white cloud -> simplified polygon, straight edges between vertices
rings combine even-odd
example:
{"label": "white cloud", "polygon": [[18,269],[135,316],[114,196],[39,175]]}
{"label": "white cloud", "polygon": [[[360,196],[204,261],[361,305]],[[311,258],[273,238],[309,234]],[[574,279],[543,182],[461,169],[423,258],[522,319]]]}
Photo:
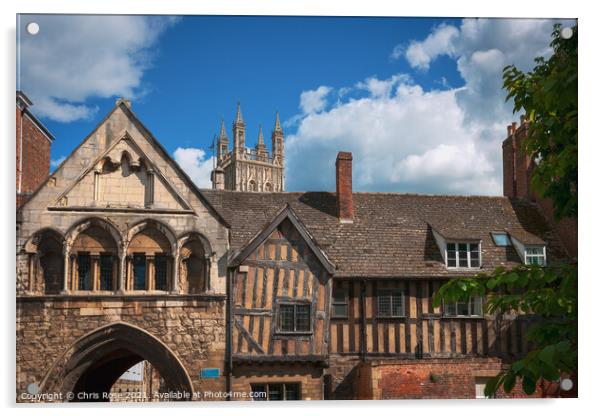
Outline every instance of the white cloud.
{"label": "white cloud", "polygon": [[55,169],[67,158],[63,155],[56,159],[52,159],[50,162],[50,168],[53,169]]}
{"label": "white cloud", "polygon": [[[422,69],[428,69],[431,61],[441,55],[453,55],[455,50],[454,47],[454,40],[459,36],[459,31],[457,27],[445,24],[441,24],[435,28],[433,32],[423,41],[412,41],[405,51],[405,56],[412,67]],[[400,45],[397,45],[392,52],[392,57],[398,59],[402,54],[402,49]]]}
{"label": "white cloud", "polygon": [[[459,28],[442,24],[422,41],[413,41],[405,51],[405,56],[412,67],[424,71],[439,56],[447,55],[456,61],[458,72],[465,82],[461,88],[451,88],[439,75],[433,84],[442,86],[428,91],[415,84],[407,74],[398,74],[386,79],[372,77],[359,82],[334,104],[322,107],[321,112],[299,116],[297,131],[287,139],[287,190],[333,190],[335,177],[334,165],[337,152],[341,150],[354,152],[354,189],[358,191],[380,191],[455,194],[479,194],[500,195],[502,191],[501,143],[506,134],[505,126],[518,117],[512,113],[511,103],[505,103],[506,94],[502,89],[502,68],[512,63],[524,70],[531,70],[535,56],[548,55],[554,21],[518,19],[465,19]],[[398,48],[393,50],[392,57],[401,52]]]}
{"label": "white cloud", "polygon": [[368,91],[373,98],[386,98],[390,97],[392,91],[395,86],[402,82],[408,83],[412,79],[406,74],[397,74],[385,80],[380,80],[375,77],[370,77],[363,81],[356,84],[356,88]]}
{"label": "white cloud", "polygon": [[211,188],[211,182],[210,178],[214,163],[214,158],[210,156],[211,157],[206,158],[206,153],[203,149],[195,148],[182,148],[178,147],[174,152],[174,159],[180,166],[190,177],[199,188]]}
{"label": "white cloud", "polygon": [[486,123],[495,123],[501,120],[510,121],[512,106],[511,102],[505,103],[506,92],[502,88],[502,71],[505,66],[513,64],[522,70],[530,70],[533,66],[533,59],[538,56],[548,56],[552,53],[549,47],[554,23],[573,25],[574,21],[564,20],[530,19],[464,19],[459,28],[445,24],[439,25],[423,41],[412,41],[405,53],[405,58],[414,69],[427,70],[431,63],[440,56],[449,56],[457,62],[457,70],[466,83],[464,88],[457,92],[458,102],[465,112],[467,122]]}
{"label": "white cloud", "polygon": [[300,107],[304,114],[307,114],[319,112],[323,110],[327,104],[326,97],[332,90],[332,88],[325,86],[321,86],[314,90],[303,91],[300,96]]}
{"label": "white cloud", "polygon": [[[34,102],[32,109],[38,115],[62,122],[68,122],[93,116],[98,109],[85,103],[88,98],[107,98],[115,96],[124,96],[131,99],[143,94],[142,76],[151,64],[154,52],[152,48],[165,29],[177,21],[175,17],[73,15],[27,15],[21,17],[19,39],[19,69],[18,88],[23,90]],[[34,36],[28,34],[25,29],[29,21],[38,22],[41,31]]]}
{"label": "white cloud", "polygon": [[[296,133],[287,138],[287,186],[289,190],[334,190],[334,164],[338,150],[352,151],[354,156],[354,189],[360,191],[379,191],[437,193],[497,193],[502,187],[498,161],[492,155],[499,145],[481,141],[478,129],[467,129],[463,126],[464,114],[456,100],[456,90],[425,91],[404,74],[398,74],[386,80],[371,78],[355,85],[356,93],[368,89],[369,96],[357,99],[348,99],[321,113],[308,115],[302,119]],[[371,89],[366,86],[380,86]]]}

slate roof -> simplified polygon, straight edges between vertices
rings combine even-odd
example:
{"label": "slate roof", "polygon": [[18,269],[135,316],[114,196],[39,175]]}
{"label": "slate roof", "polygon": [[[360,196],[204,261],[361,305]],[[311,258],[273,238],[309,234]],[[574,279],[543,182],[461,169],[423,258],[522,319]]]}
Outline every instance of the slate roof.
{"label": "slate roof", "polygon": [[488,271],[500,266],[513,266],[521,263],[514,247],[496,247],[493,242],[491,232],[506,231],[525,244],[547,243],[548,262],[565,259],[566,255],[556,235],[547,224],[535,206],[529,202],[501,197],[469,196],[440,196],[381,193],[353,193],[354,221],[350,224],[340,222],[336,215],[336,197],[334,193],[320,192],[294,193],[259,193],[207,190],[201,190],[203,195],[231,226],[231,249],[236,251],[246,244],[278,214],[288,203],[324,252],[336,266],[335,277],[438,277],[466,275],[466,271],[447,270],[435,240],[431,227],[447,238],[480,240],[482,249],[482,271]]}

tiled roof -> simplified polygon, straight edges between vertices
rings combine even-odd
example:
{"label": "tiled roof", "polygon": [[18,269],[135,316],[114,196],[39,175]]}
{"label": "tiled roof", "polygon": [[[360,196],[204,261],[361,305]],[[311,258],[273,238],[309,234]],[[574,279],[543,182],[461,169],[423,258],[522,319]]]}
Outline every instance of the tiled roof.
{"label": "tiled roof", "polygon": [[466,196],[438,196],[382,193],[353,193],[354,223],[341,223],[336,216],[336,197],[334,193],[320,192],[294,193],[260,193],[202,190],[203,194],[231,226],[231,245],[233,250],[237,250],[244,245],[276,216],[288,203],[320,246],[336,266],[335,277],[442,277],[452,275],[466,275],[467,272],[447,270],[435,240],[431,227],[447,238],[480,240],[482,248],[482,267],[485,272],[499,266],[511,266],[519,264],[520,260],[513,247],[496,247],[490,233],[494,231],[507,231],[527,245],[546,241],[549,263],[566,257],[558,239],[532,203],[502,197]]}

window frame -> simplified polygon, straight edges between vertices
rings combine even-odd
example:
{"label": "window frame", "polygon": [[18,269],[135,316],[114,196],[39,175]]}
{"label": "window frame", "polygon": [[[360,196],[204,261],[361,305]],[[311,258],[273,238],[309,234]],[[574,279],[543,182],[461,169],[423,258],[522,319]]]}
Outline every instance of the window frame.
{"label": "window frame", "polygon": [[[82,252],[84,251],[76,253],[77,277],[77,291],[92,291],[94,288],[94,270],[92,256],[89,252]],[[87,278],[82,280],[81,270],[83,265],[79,260],[86,257],[88,265]],[[81,288],[82,281],[87,282],[88,287]],[[83,285],[86,286],[86,284]]]}
{"label": "window frame", "polygon": [[[406,318],[407,316],[406,312],[405,297],[405,293],[404,289],[400,288],[382,288],[377,290],[377,308],[376,314],[377,318],[390,318],[388,319]],[[401,297],[401,308],[402,310],[400,315],[393,315],[393,293],[399,293]],[[388,296],[389,298],[389,305],[390,315],[384,315],[381,311],[381,297]]]}
{"label": "window frame", "polygon": [[[153,276],[154,282],[154,290],[163,291],[169,291],[169,275],[170,277],[169,271],[170,267],[169,256],[161,253],[154,254],[154,278]],[[158,274],[159,266],[159,262],[163,263],[161,267],[165,266],[164,267],[164,288],[158,289],[159,278],[159,272]]]}
{"label": "window frame", "polygon": [[[148,290],[148,277],[149,271],[147,255],[144,253],[133,253],[132,256],[132,287],[131,285],[133,291],[144,291]],[[136,277],[136,259],[143,259],[144,267],[144,281],[143,288],[137,288],[136,285],[137,280]]]}
{"label": "window frame", "polygon": [[[347,288],[341,287],[339,288],[333,288],[331,307],[331,318],[338,319],[348,319],[349,315],[349,293]],[[345,315],[339,315],[335,314],[335,306],[345,306]],[[335,295],[335,291],[340,291],[344,293],[344,301],[337,301]]]}
{"label": "window frame", "polygon": [[[255,397],[252,398],[253,401],[290,401],[301,400],[303,399],[302,390],[302,383],[298,381],[272,381],[268,382],[258,382],[249,384],[253,393],[259,393],[256,391],[257,387],[261,387],[263,392],[265,393],[265,397],[262,399],[258,399]],[[282,395],[280,400],[270,400],[270,386],[279,386]],[[293,386],[293,384],[298,392],[298,399],[286,399],[287,390],[287,386]]]}
{"label": "window frame", "polygon": [[[452,303],[455,305],[455,314],[448,314],[447,307],[451,305],[444,301],[442,303],[442,316],[449,318],[485,318],[484,306],[485,296],[478,296],[476,297],[470,297],[467,303],[469,311],[468,314],[458,314],[458,301]],[[480,304],[481,314],[473,314],[474,305],[473,298],[477,298],[481,299]]]}
{"label": "window frame", "polygon": [[[510,235],[506,232],[500,231],[494,231],[490,233],[494,244],[497,247],[509,247],[513,245],[511,239]],[[496,240],[496,236],[501,236],[503,235],[506,239],[506,244],[499,244]]]}
{"label": "window frame", "polygon": [[[524,261],[526,265],[539,265],[545,267],[547,263],[547,259],[546,246],[544,245],[525,245],[524,250]],[[542,249],[542,254],[528,254],[528,249]],[[542,258],[542,264],[536,263],[530,263],[529,258]]]}
{"label": "window frame", "polygon": [[[313,327],[312,306],[311,302],[304,300],[282,300],[277,302],[277,329],[276,333],[280,335],[309,335],[313,334]],[[293,306],[293,330],[282,329],[282,306]],[[308,307],[308,330],[297,330],[297,309],[299,306]]]}
{"label": "window frame", "polygon": [[[101,253],[99,257],[98,270],[98,282],[100,291],[115,291],[115,259],[116,256],[112,253],[106,253]],[[103,283],[104,279],[103,272],[103,268],[104,264],[103,263],[106,259],[109,263],[109,268],[110,280],[108,281],[110,284],[110,288],[103,288]]]}
{"label": "window frame", "polygon": [[[447,269],[451,269],[453,270],[458,269],[462,270],[469,269],[480,269],[482,266],[482,260],[481,241],[472,240],[472,241],[467,240],[463,241],[445,241],[445,264]],[[461,244],[466,244],[467,248],[467,259],[467,266],[460,266],[460,254],[459,245]],[[476,244],[477,244],[478,250],[478,266],[471,266],[471,259],[472,261],[470,246]],[[455,252],[455,258],[456,266],[450,266],[448,257],[449,253],[448,245],[453,244],[455,247],[454,254]]]}

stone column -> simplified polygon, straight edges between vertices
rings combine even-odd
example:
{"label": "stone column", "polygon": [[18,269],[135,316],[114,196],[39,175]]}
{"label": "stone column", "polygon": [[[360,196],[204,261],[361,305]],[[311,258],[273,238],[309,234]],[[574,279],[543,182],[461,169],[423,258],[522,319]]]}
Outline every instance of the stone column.
{"label": "stone column", "polygon": [[147,255],[146,258],[146,290],[154,290],[155,288],[154,282],[155,274],[155,259],[154,255]]}
{"label": "stone column", "polygon": [[34,283],[36,276],[34,276],[34,259],[35,254],[29,253],[28,254],[28,290],[33,293],[34,287]]}
{"label": "stone column", "polygon": [[100,289],[100,256],[97,252],[91,255],[91,271],[90,275],[91,281],[90,287],[92,291],[96,291]]}
{"label": "stone column", "polygon": [[181,248],[179,242],[174,249],[175,253],[173,257],[172,271],[171,276],[171,293],[176,294],[180,292],[179,283],[178,285],[179,273],[180,251]]}
{"label": "stone column", "polygon": [[68,251],[66,247],[65,246],[63,250],[64,262],[63,285],[62,294],[66,294],[69,293],[69,274],[71,270],[70,263],[70,257]]}
{"label": "stone column", "polygon": [[212,262],[211,257],[209,257],[209,256],[205,258],[205,277],[204,288],[205,292],[207,292],[211,290],[211,266]]}
{"label": "stone column", "polygon": [[126,291],[125,284],[127,269],[127,254],[125,248],[123,248],[120,253],[119,258],[118,282],[117,287],[117,293],[122,294]]}

